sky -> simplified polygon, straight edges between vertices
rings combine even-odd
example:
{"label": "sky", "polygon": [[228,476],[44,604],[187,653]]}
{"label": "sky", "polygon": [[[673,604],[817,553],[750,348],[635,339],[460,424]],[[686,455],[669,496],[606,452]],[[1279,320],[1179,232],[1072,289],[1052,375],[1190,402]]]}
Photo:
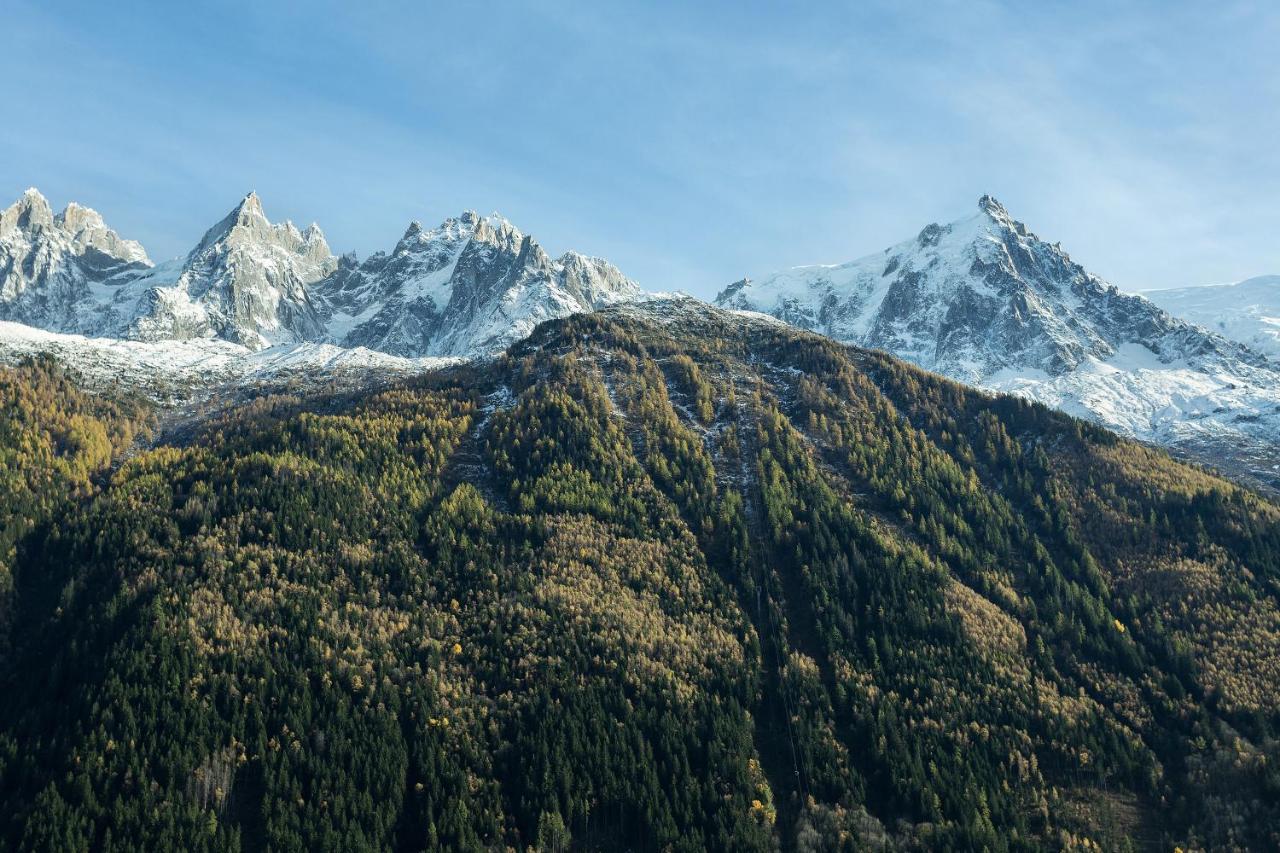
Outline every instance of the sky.
{"label": "sky", "polygon": [[6,0],[0,37],[4,119],[0,124],[0,207],[35,185],[59,208],[72,199],[96,208],[122,236],[140,240],[155,260],[183,254],[248,191],[256,189],[270,218],[320,224],[335,252],[391,249],[411,219],[431,225],[467,209],[500,212],[555,255],[570,248],[609,259],[647,288],[711,296],[733,280],[789,266],[852,260],[912,237],[926,224],[971,216],[982,193],[993,193],[1015,217],[1124,290],[1228,282],[1280,269],[1280,3],[859,2],[435,3],[116,3]]}

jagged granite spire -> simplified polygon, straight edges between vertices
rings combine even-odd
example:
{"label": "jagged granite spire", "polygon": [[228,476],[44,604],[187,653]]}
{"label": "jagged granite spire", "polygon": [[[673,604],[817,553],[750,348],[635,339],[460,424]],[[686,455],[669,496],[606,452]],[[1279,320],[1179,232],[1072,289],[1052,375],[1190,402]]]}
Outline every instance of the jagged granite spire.
{"label": "jagged granite spire", "polygon": [[[55,331],[78,331],[149,341],[216,337],[254,349],[304,341],[368,347],[400,356],[492,354],[525,335],[540,321],[640,297],[639,287],[606,261],[570,251],[553,260],[539,243],[496,212],[485,217],[470,209],[430,230],[412,221],[390,253],[380,252],[361,262],[351,253],[340,260],[333,255],[318,224],[300,231],[290,222],[272,223],[257,192],[249,192],[209,230],[184,258],[153,269],[140,245],[116,236],[93,210],[73,203],[55,218],[46,200],[33,190],[3,212],[0,222],[8,259],[0,270],[0,318],[22,319]],[[36,288],[13,271],[33,268],[45,271]],[[70,256],[76,257],[72,275],[52,274],[68,268]],[[15,294],[31,289],[21,307]]]}
{"label": "jagged granite spire", "polygon": [[50,205],[38,189],[33,187],[27,189],[20,198],[0,214],[0,235],[15,230],[21,230],[29,232],[50,228],[54,225],[54,216]]}
{"label": "jagged granite spire", "polygon": [[484,354],[496,352],[528,334],[540,321],[641,297],[641,288],[608,263],[571,252],[554,261],[536,241],[497,213],[484,217],[471,210],[427,230],[418,222],[412,222],[390,254],[376,253],[357,268],[344,268],[316,289],[325,312],[331,341],[346,346],[362,346],[403,356]]}
{"label": "jagged granite spire", "polygon": [[219,337],[256,349],[274,344],[314,340],[324,335],[307,287],[331,275],[339,266],[318,226],[313,224],[303,234],[289,221],[274,225],[267,219],[257,192],[250,192],[221,220],[208,231],[186,259],[174,285],[160,287],[145,295],[129,330],[130,336],[145,340],[199,337]]}
{"label": "jagged granite spire", "polygon": [[984,194],[978,201],[979,210],[992,216],[1006,219],[1010,218],[1007,210],[999,201],[989,194]]}
{"label": "jagged granite spire", "polygon": [[133,277],[146,272],[151,264],[139,243],[123,239],[109,228],[97,212],[73,202],[56,217],[47,199],[33,187],[0,213],[0,319],[21,322],[51,331],[97,334],[115,332],[122,316],[113,303],[101,304],[95,294],[95,286],[109,294]]}

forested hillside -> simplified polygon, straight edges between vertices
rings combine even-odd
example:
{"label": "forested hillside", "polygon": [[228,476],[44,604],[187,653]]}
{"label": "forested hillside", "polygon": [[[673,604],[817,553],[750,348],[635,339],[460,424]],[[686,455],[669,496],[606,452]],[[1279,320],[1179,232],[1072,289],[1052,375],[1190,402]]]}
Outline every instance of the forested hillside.
{"label": "forested hillside", "polygon": [[0,659],[8,652],[15,591],[15,572],[21,549],[33,544],[38,552],[46,526],[75,511],[95,489],[94,480],[118,457],[132,447],[137,437],[149,435],[150,416],[145,406],[127,397],[114,402],[81,392],[50,360],[30,360],[13,369],[0,367]]}
{"label": "forested hillside", "polygon": [[0,673],[0,846],[13,849],[358,850],[488,849],[801,850],[1270,849],[1280,842],[1280,507],[1216,477],[1043,407],[973,391],[888,358],[775,324],[687,304],[611,310],[547,323],[493,364],[453,369],[370,395],[267,396],[139,453],[124,454],[143,419],[136,409],[84,398],[48,366],[1,373],[0,540],[10,640]]}

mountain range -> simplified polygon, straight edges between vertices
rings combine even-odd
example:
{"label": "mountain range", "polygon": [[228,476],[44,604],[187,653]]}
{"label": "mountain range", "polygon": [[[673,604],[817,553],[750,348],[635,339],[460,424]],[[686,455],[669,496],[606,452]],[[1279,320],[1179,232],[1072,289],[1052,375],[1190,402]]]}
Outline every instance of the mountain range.
{"label": "mountain range", "polygon": [[155,265],[136,242],[121,239],[95,211],[73,204],[56,216],[40,192],[32,189],[0,215],[0,318],[53,332],[138,341],[226,341],[253,351],[304,343],[362,347],[401,357],[493,355],[528,334],[540,320],[595,309],[640,296],[640,288],[605,261],[570,252],[554,260],[534,241],[501,217],[464,213],[429,231],[414,221],[389,253],[379,252],[360,263],[354,255],[334,256],[317,224],[300,230],[290,222],[275,224],[267,219],[258,196],[252,192],[206,233],[185,258]]}
{"label": "mountain range", "polygon": [[[182,258],[155,265],[140,245],[113,232],[96,212],[73,203],[56,216],[38,191],[31,190],[0,215],[0,352],[8,358],[53,351],[92,381],[133,384],[156,397],[175,398],[217,385],[306,373],[410,373],[438,368],[445,359],[493,357],[549,319],[654,297],[608,262],[569,251],[556,259],[504,218],[466,212],[430,230],[412,222],[391,250],[365,258],[333,255],[319,227],[269,222],[256,194],[250,193]],[[988,195],[972,216],[945,225],[929,224],[916,237],[868,257],[839,265],[800,267],[737,281],[718,294],[717,306],[759,313],[859,346],[881,349],[949,377],[992,391],[1014,393],[1105,425],[1125,435],[1161,444],[1258,483],[1275,482],[1280,425],[1280,366],[1269,358],[1264,316],[1246,329],[1206,292],[1268,291],[1268,281],[1140,296],[1123,293],[1074,262],[1061,246],[1042,240]]]}
{"label": "mountain range", "polygon": [[[1145,397],[1116,398],[1109,374],[1166,388],[1170,373],[1254,383],[1240,393],[1261,397],[1274,371],[1266,357],[1102,283],[985,198],[977,214],[852,265],[800,269],[732,285],[715,306],[687,297],[652,298],[607,264],[570,254],[554,260],[502,218],[465,214],[430,232],[412,224],[393,251],[363,260],[333,256],[318,228],[270,223],[251,194],[179,261],[159,265],[82,207],[55,214],[31,192],[4,216],[0,377],[0,848],[20,850],[327,850],[960,851],[1276,849],[1280,835],[1280,509],[1272,497],[1020,394],[994,394],[947,378],[1084,389],[1061,407],[1108,399],[1141,414]],[[1184,406],[1169,423],[1217,425],[1219,464],[1235,438],[1265,439],[1270,412],[1251,433],[1227,411],[1197,418]]]}

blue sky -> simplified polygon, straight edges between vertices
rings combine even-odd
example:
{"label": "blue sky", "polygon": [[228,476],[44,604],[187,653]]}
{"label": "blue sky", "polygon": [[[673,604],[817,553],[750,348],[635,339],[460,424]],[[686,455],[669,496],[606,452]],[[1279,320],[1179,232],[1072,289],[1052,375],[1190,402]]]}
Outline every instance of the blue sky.
{"label": "blue sky", "polygon": [[122,235],[141,240],[155,259],[182,254],[249,189],[257,189],[271,218],[320,223],[335,250],[367,253],[392,246],[411,218],[433,224],[464,209],[498,210],[554,253],[570,248],[607,257],[647,287],[710,295],[733,279],[795,264],[850,260],[910,237],[926,223],[966,217],[984,191],[996,195],[1015,216],[1123,289],[1229,281],[1280,270],[1280,7],[1273,3],[555,3],[84,3],[8,0],[0,42],[6,109],[0,128],[0,197],[7,201],[35,184],[59,207],[72,198],[97,208]]}

